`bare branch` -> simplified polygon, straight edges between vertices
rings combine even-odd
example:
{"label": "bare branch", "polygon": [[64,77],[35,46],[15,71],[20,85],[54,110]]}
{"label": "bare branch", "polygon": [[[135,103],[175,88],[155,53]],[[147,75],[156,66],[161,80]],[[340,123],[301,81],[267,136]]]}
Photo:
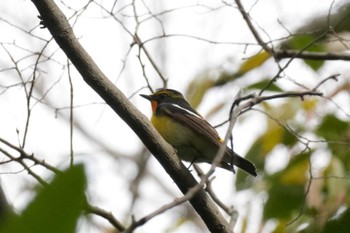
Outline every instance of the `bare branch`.
{"label": "bare branch", "polygon": [[264,50],[271,54],[273,53],[272,49],[269,47],[267,45],[263,40],[255,28],[250,19],[250,17],[248,13],[245,10],[240,0],[235,0],[236,4],[237,4],[238,8],[247,24],[257,42],[261,45]]}
{"label": "bare branch", "polygon": [[[210,178],[212,179],[207,180],[206,184],[205,185],[205,189],[211,197],[216,204],[229,215],[231,216],[233,208],[231,208],[227,206],[218,198],[213,189],[211,184],[215,177]],[[197,173],[199,177],[203,177],[205,174],[202,170],[197,164],[193,164],[193,166]]]}
{"label": "bare branch", "polygon": [[67,67],[68,75],[70,90],[70,117],[69,121],[70,123],[70,161],[70,165],[73,166],[74,162],[74,158],[73,141],[73,135],[74,117],[74,107],[73,109],[74,103],[74,91],[72,79],[71,75],[70,64],[69,60],[67,58]]}
{"label": "bare branch", "polygon": [[[26,159],[30,160],[34,162],[34,164],[38,164],[53,172],[53,173],[57,173],[61,172],[60,170],[53,166],[45,162],[45,160],[41,160],[36,158],[33,154],[29,154],[26,152],[25,152],[23,148],[16,146],[7,141],[2,138],[0,138],[0,142],[4,143],[4,144],[18,152],[20,154],[20,158],[17,159]],[[13,155],[12,157],[14,158]]]}
{"label": "bare branch", "polygon": [[135,33],[134,40],[143,51],[152,65],[155,70],[163,82],[163,87],[167,87],[167,85],[168,79],[164,77],[164,76],[160,70],[160,69],[153,59],[148,51],[145,47],[138,35],[139,34]]}
{"label": "bare branch", "polygon": [[306,201],[306,199],[310,191],[310,190],[312,183],[313,177],[312,170],[312,166],[310,158],[309,159],[309,167],[308,171],[309,175],[309,179],[306,188],[306,192],[305,190],[303,201],[300,207],[299,213],[298,213],[296,217],[289,221],[286,225],[287,226],[291,225],[292,224],[298,220],[303,214],[305,209]]}
{"label": "bare branch", "polygon": [[350,59],[350,54],[343,53],[329,52],[322,52],[302,51],[303,52],[292,50],[286,50],[276,49],[273,53],[276,59],[295,58],[311,60],[320,60],[324,61],[329,60],[340,60],[349,61]]}
{"label": "bare branch", "polygon": [[250,109],[254,106],[262,102],[269,100],[282,98],[293,97],[298,97],[302,99],[303,100],[305,96],[323,96],[323,93],[315,91],[305,91],[303,92],[287,92],[280,94],[271,95],[267,96],[255,96],[251,94],[243,97],[241,98],[236,99],[232,105],[231,110],[232,111],[235,106],[239,105],[242,101],[250,99],[251,100],[241,106],[242,112],[239,114],[242,114]]}
{"label": "bare branch", "polygon": [[120,231],[124,231],[125,229],[125,228],[121,222],[115,218],[113,214],[110,212],[108,212],[98,207],[90,205],[88,205],[87,208],[87,212],[90,213],[94,214],[103,218],[109,221],[114,227]]}
{"label": "bare branch", "polygon": [[13,161],[15,161],[19,163],[28,173],[30,175],[40,183],[41,185],[46,186],[49,184],[41,178],[41,177],[31,170],[31,168],[20,158],[22,157],[17,158],[13,156],[8,152],[5,150],[1,148],[0,147],[0,152],[2,153]]}
{"label": "bare branch", "polygon": [[[27,171],[30,175],[38,181],[41,185],[46,186],[48,185],[48,183],[38,175],[32,171],[28,165],[24,162],[24,158],[30,160],[35,163],[33,164],[36,165],[40,165],[53,172],[57,174],[62,172],[58,169],[51,165],[50,165],[43,160],[40,160],[24,151],[23,148],[15,146],[7,141],[1,138],[0,137],[0,142],[20,153],[20,157],[16,157],[12,155],[8,152],[0,147],[0,152],[2,153],[10,159],[9,161],[15,161],[19,163],[23,168],[24,170],[22,171]],[[94,214],[106,219],[107,220],[117,229],[121,231],[125,230],[124,226],[110,213],[100,208],[96,207],[93,206],[87,203],[87,212]]]}
{"label": "bare branch", "polygon": [[324,79],[316,85],[313,89],[313,91],[315,91],[322,85],[329,80],[331,80],[338,81],[337,77],[341,74],[334,74],[336,75],[332,75]]}

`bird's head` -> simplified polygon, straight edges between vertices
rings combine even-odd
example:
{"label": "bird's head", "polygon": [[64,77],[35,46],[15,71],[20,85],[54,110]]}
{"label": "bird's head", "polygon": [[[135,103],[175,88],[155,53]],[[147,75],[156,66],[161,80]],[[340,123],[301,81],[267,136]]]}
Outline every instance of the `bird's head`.
{"label": "bird's head", "polygon": [[153,112],[155,111],[158,105],[163,103],[176,104],[187,102],[184,97],[181,93],[175,90],[171,89],[158,89],[157,91],[150,95],[145,95],[143,94],[139,95],[150,101],[151,101],[152,108]]}

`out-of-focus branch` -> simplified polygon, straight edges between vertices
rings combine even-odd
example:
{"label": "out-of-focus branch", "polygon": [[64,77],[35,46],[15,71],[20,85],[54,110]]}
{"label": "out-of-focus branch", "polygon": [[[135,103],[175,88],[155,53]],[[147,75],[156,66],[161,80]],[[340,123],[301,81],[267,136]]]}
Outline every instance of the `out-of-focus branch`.
{"label": "out-of-focus branch", "polygon": [[[270,47],[267,45],[271,42],[265,42],[260,35],[258,31],[253,24],[248,12],[245,9],[243,5],[240,0],[235,0],[237,7],[253,35],[258,44],[267,52],[276,59],[282,59],[289,58],[293,59],[298,58],[298,59],[319,60],[341,60],[350,61],[350,54],[341,53],[327,52],[319,52],[305,51],[305,49],[301,50],[287,50],[276,48]],[[328,33],[320,34],[320,38],[322,38]],[[318,40],[319,38],[315,39]]]}
{"label": "out-of-focus branch", "polygon": [[291,58],[297,58],[311,60],[320,60],[324,61],[329,60],[340,60],[349,61],[350,59],[350,54],[331,52],[322,52],[302,51],[303,52],[292,50],[287,50],[277,49],[274,51],[274,55],[276,59]]}
{"label": "out-of-focus branch", "polygon": [[153,59],[143,43],[139,37],[137,33],[135,33],[134,40],[135,42],[143,51],[154,68],[156,72],[157,72],[163,83],[163,87],[166,87],[167,85],[168,79],[164,77],[164,76],[160,70],[160,69]]}
{"label": "out-of-focus branch", "polygon": [[[212,186],[211,184],[213,180],[216,177],[212,177],[212,178],[207,180],[205,185],[205,189],[218,206],[228,214],[230,214],[230,212],[231,208],[225,205],[217,196],[212,188]],[[205,174],[201,168],[196,164],[193,164],[193,166],[197,173],[199,177],[201,177],[205,175]]]}
{"label": "out-of-focus branch", "polygon": [[0,152],[9,158],[10,160],[18,162],[28,173],[29,174],[35,179],[42,185],[46,187],[49,184],[37,174],[33,171],[32,170],[21,158],[17,158],[13,156],[7,151],[3,149],[0,146]]}
{"label": "out-of-focus branch", "polygon": [[119,220],[115,218],[113,214],[110,212],[108,212],[98,207],[89,205],[87,207],[87,211],[90,213],[94,214],[103,218],[109,221],[117,230],[121,232],[125,230],[125,228],[121,222],[119,222]]}
{"label": "out-of-focus branch", "polygon": [[[330,80],[331,79],[336,80],[337,75],[333,75],[321,81],[312,91],[308,91],[298,92],[296,91],[266,96],[260,96],[255,94],[251,94],[235,99],[235,100],[231,106],[230,113],[231,114],[234,108],[240,105],[240,113],[238,114],[242,114],[248,111],[254,106],[258,104],[269,100],[276,99],[294,97],[300,98],[302,100],[307,96],[317,96],[322,97],[323,93],[316,90],[316,89],[326,81]],[[228,120],[227,120],[223,122],[215,126],[216,127],[220,127],[230,121]],[[244,102],[244,104],[240,103]]]}
{"label": "out-of-focus branch", "polygon": [[305,96],[323,96],[323,93],[315,90],[311,91],[297,92],[287,92],[279,94],[266,96],[257,96],[253,94],[248,95],[238,99],[236,99],[232,105],[230,112],[234,109],[233,108],[240,104],[243,101],[250,100],[243,105],[242,104],[241,110],[242,110],[240,114],[244,113],[250,109],[254,106],[258,104],[268,100],[284,98],[293,97],[298,97],[302,99],[303,100]]}
{"label": "out-of-focus branch", "polygon": [[[52,0],[31,0],[39,11],[44,26],[47,27],[57,43],[65,53],[82,76],[86,83],[98,93],[106,102],[132,129],[162,165],[164,168],[184,194],[198,183],[177,157],[173,149],[156,131],[145,116],[136,109],[125,96],[103,73],[96,64],[79,43],[74,34],[73,31],[66,18],[57,6]],[[201,217],[211,232],[232,232],[227,222],[220,213],[216,206],[202,188],[193,197],[190,202],[196,211]]]}
{"label": "out-of-focus branch", "polygon": [[[206,191],[217,205],[230,216],[230,225],[233,229],[235,225],[236,225],[238,217],[238,211],[232,206],[228,206],[219,199],[215,193],[215,192],[212,186],[212,181],[213,181],[215,177],[210,178],[212,179],[208,179],[205,185],[205,189]],[[199,177],[201,177],[205,174],[204,173],[200,167],[196,164],[193,165]]]}
{"label": "out-of-focus branch", "polygon": [[237,4],[238,8],[247,24],[253,35],[256,40],[262,48],[266,51],[271,54],[273,53],[273,51],[263,40],[258,32],[255,28],[251,20],[249,15],[244,8],[240,0],[235,0],[236,4]]}
{"label": "out-of-focus branch", "polygon": [[70,134],[69,132],[70,138],[70,166],[73,166],[74,162],[74,154],[73,143],[74,129],[73,124],[74,126],[74,90],[73,83],[71,75],[70,64],[69,60],[67,58],[67,68],[68,76],[70,91],[70,105],[69,116]]}
{"label": "out-of-focus branch", "polygon": [[19,147],[16,146],[2,138],[0,138],[0,142],[13,149],[19,153],[21,157],[17,158],[13,157],[15,156],[8,157],[13,160],[19,161],[20,160],[26,159],[30,160],[36,164],[36,165],[38,164],[53,172],[53,173],[57,173],[61,172],[60,170],[53,166],[45,162],[45,160],[41,160],[37,158],[32,154],[28,154],[23,148]]}
{"label": "out-of-focus branch", "polygon": [[[62,171],[47,163],[43,160],[37,159],[32,153],[31,155],[25,152],[23,148],[16,146],[5,140],[0,137],[0,142],[19,153],[21,155],[18,157],[14,156],[4,149],[0,147],[0,153],[1,153],[8,157],[11,161],[15,161],[19,163],[24,169],[26,171],[43,186],[47,186],[49,184],[45,180],[38,175],[32,171],[31,167],[26,164],[25,160],[31,160],[35,165],[39,165],[55,173],[56,174]],[[108,212],[105,210],[98,207],[93,206],[87,203],[87,212],[97,215],[109,221],[114,227],[120,231],[124,231],[125,227],[114,217],[112,213]],[[6,200],[5,195],[0,184],[0,223],[3,216],[7,210],[10,215],[13,212]]]}

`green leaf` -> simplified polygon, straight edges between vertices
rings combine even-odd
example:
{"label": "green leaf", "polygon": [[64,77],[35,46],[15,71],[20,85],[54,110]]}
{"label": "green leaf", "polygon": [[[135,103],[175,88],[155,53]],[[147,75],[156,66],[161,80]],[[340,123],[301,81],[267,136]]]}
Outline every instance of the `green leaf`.
{"label": "green leaf", "polygon": [[248,72],[253,70],[259,67],[267,61],[271,56],[270,54],[264,51],[262,52],[257,54],[247,59],[243,62],[235,73],[223,72],[222,71],[214,84],[214,86],[220,86],[224,85],[229,82],[236,80],[236,79],[241,77]]}
{"label": "green leaf", "polygon": [[327,115],[323,120],[316,130],[316,133],[328,141],[333,142],[340,142],[338,143],[329,143],[328,146],[334,156],[338,157],[344,164],[348,171],[350,167],[350,152],[348,144],[350,143],[350,123],[339,119],[333,115]]}
{"label": "green leaf", "polygon": [[268,199],[265,205],[264,212],[264,219],[276,218],[280,220],[284,220],[290,218],[295,213],[299,211],[302,204],[303,204],[305,196],[304,195],[305,190],[306,174],[308,167],[308,159],[310,154],[301,154],[291,161],[290,165],[284,170],[267,178],[270,184],[270,189],[268,189]]}
{"label": "green leaf", "polygon": [[75,232],[78,219],[84,208],[85,202],[85,197],[84,192],[86,184],[86,179],[84,173],[83,165],[76,165],[57,175],[49,185],[41,190],[36,197],[27,207],[20,216],[9,220],[8,224],[0,233],[73,233]]}
{"label": "green leaf", "polygon": [[289,218],[292,214],[292,213],[297,211],[297,210],[303,202],[304,194],[304,187],[299,185],[285,185],[277,182],[277,183],[272,185],[271,189],[269,191],[269,196],[268,200],[265,205],[264,212],[264,219],[276,218],[279,219]]}
{"label": "green leaf", "polygon": [[267,89],[265,90],[276,92],[282,92],[284,91],[280,88],[274,83],[270,84],[270,81],[272,80],[266,79],[259,82],[257,82],[246,87],[246,89],[254,89],[261,90],[267,87],[267,85],[269,85]]}
{"label": "green leaf", "polygon": [[[316,52],[325,52],[326,50],[322,44],[315,42],[317,36],[308,34],[306,35],[302,35],[293,37],[289,42],[289,45],[292,49],[297,50],[302,50]],[[317,70],[324,64],[324,60],[304,60],[306,64],[308,64],[312,69]]]}
{"label": "green leaf", "polygon": [[328,140],[336,141],[342,139],[341,136],[348,131],[349,131],[349,123],[341,120],[336,117],[333,115],[326,115],[323,120],[317,129],[317,134],[322,137]]}
{"label": "green leaf", "polygon": [[245,60],[241,65],[237,73],[244,74],[258,67],[259,67],[267,61],[271,56],[268,52],[264,51],[261,52]]}

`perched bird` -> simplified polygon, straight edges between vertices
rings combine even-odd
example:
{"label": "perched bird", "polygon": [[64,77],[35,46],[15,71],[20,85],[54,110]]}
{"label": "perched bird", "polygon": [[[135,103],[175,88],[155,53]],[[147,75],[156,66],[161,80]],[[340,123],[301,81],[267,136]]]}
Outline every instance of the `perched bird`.
{"label": "perched bird", "polygon": [[[195,162],[204,162],[211,163],[223,142],[216,130],[196,111],[189,104],[181,93],[172,89],[160,89],[150,95],[145,95],[141,94],[141,96],[147,99],[151,102],[152,110],[153,114],[151,120],[153,125],[166,141],[176,149],[178,155],[181,159],[192,163]],[[227,147],[221,164],[219,166],[223,168],[234,172],[233,164],[251,175],[256,176],[256,168],[251,162],[243,158]]]}

